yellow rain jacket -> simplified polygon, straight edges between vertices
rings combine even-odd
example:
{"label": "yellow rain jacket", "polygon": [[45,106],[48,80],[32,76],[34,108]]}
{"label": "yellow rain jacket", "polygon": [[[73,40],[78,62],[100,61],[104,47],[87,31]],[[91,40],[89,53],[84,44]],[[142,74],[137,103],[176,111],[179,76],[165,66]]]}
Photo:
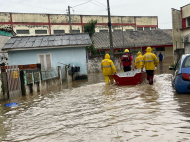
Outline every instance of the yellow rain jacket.
{"label": "yellow rain jacket", "polygon": [[110,57],[109,54],[106,54],[105,57],[104,61],[103,59],[101,63],[101,68],[103,72],[104,77],[106,75],[111,75],[116,72],[116,69],[112,61],[111,59],[110,61]]}
{"label": "yellow rain jacket", "polygon": [[143,60],[143,55],[142,57],[141,52],[139,52],[137,53],[138,57],[136,57],[135,62],[135,68],[136,66],[138,70],[139,69],[143,68],[144,63]]}
{"label": "yellow rain jacket", "polygon": [[159,61],[156,56],[155,54],[151,53],[151,48],[147,48],[147,53],[144,55],[143,56],[145,70],[155,70],[155,64],[157,66],[159,62]]}

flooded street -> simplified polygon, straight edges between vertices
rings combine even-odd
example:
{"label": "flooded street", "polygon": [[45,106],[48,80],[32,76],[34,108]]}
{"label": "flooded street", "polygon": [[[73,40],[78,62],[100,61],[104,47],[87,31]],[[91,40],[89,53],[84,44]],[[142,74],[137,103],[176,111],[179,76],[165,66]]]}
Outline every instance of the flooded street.
{"label": "flooded street", "polygon": [[116,86],[118,85],[105,86],[104,79],[102,73],[89,74],[89,80],[76,81],[67,85],[63,84],[63,88],[58,88],[54,90],[50,90],[45,94],[39,94],[27,96],[13,100],[19,104],[17,107],[6,107],[3,105],[9,102],[7,101],[0,102],[0,141],[7,142],[89,142],[120,142],[124,141],[139,142],[165,142],[190,141],[190,95],[177,95],[171,86],[171,71],[168,70],[168,63],[159,66],[154,79],[154,85],[144,84],[133,86]]}

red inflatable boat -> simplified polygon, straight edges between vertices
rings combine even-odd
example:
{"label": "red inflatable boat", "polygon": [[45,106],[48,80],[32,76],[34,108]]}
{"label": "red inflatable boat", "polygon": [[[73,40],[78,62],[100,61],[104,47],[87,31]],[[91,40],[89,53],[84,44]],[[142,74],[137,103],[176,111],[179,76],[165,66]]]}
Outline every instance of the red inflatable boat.
{"label": "red inflatable boat", "polygon": [[142,69],[136,69],[138,70],[126,72],[114,74],[113,76],[115,80],[117,85],[119,86],[124,85],[135,85],[140,84],[146,80],[147,76],[146,72],[145,71],[144,69],[142,73],[141,70]]}

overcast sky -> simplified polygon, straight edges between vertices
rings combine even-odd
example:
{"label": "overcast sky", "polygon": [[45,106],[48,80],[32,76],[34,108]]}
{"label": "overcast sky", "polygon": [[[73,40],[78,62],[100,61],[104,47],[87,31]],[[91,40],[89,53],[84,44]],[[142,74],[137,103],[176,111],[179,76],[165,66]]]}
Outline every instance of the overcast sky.
{"label": "overcast sky", "polygon": [[[66,14],[67,12],[68,6],[72,6],[71,13],[71,14],[94,15],[107,15],[107,0],[0,0],[0,12],[7,12],[30,13],[39,13],[62,14]],[[110,4],[110,9],[111,15],[116,16],[158,16],[158,27],[161,29],[170,29],[172,28],[172,24],[171,9],[172,8],[180,10],[180,7],[184,6],[190,3],[190,1],[188,0],[109,0]]]}

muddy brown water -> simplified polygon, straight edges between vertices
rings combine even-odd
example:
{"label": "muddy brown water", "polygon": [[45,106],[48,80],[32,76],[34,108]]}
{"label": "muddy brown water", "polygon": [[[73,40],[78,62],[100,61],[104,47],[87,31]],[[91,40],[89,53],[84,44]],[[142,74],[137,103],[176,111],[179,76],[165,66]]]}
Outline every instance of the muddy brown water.
{"label": "muddy brown water", "polygon": [[14,99],[14,101],[18,103],[18,107],[6,107],[3,105],[9,102],[7,101],[0,102],[0,141],[7,142],[84,142],[120,142],[124,141],[139,142],[165,142],[190,141],[190,95],[177,95],[171,86],[171,71],[168,70],[169,63],[163,63],[163,65],[159,65],[154,78],[154,85],[144,84],[133,86],[119,86],[113,85],[109,86],[105,86],[103,77],[101,73],[89,74],[88,80],[76,81],[53,89],[51,88],[44,93],[35,94]]}

